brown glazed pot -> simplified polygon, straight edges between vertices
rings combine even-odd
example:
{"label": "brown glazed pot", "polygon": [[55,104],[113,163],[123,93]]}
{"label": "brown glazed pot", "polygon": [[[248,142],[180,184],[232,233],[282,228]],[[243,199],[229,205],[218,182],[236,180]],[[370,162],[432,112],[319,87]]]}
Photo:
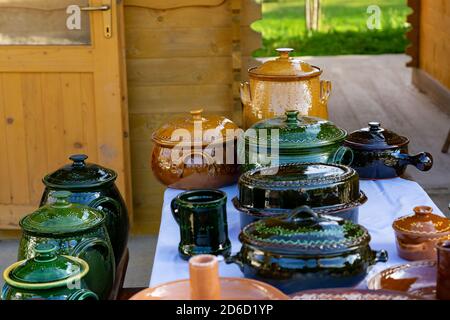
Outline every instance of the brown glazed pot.
{"label": "brown glazed pot", "polygon": [[421,260],[436,260],[436,245],[438,242],[450,239],[450,220],[444,217],[439,216],[432,213],[432,208],[427,206],[419,206],[414,208],[414,214],[402,217],[394,221],[393,228],[395,230],[398,254],[404,259],[412,261]]}
{"label": "brown glazed pot", "polygon": [[450,241],[445,241],[437,244],[436,249],[437,247],[437,276],[436,291],[437,299],[442,300],[450,300]]}
{"label": "brown glazed pot", "polygon": [[[206,117],[202,116],[202,110],[191,111],[192,117],[172,120],[153,133],[152,139],[154,143],[151,160],[152,170],[157,179],[169,187],[179,189],[187,189],[218,188],[235,183],[239,175],[239,169],[237,163],[237,142],[238,126],[228,119],[220,116],[212,116]],[[226,135],[234,131],[234,135]]]}
{"label": "brown glazed pot", "polygon": [[165,283],[153,288],[149,288],[142,291],[133,296],[130,300],[287,300],[290,298],[277,289],[265,283],[253,280],[238,278],[219,278],[218,265],[218,258],[212,255],[197,255],[189,260],[189,265],[190,279],[181,280]]}

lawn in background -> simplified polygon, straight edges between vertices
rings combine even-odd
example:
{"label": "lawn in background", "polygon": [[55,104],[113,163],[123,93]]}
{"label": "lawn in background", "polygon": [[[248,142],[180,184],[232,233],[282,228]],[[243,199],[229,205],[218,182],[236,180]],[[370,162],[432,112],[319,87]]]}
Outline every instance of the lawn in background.
{"label": "lawn in background", "polygon": [[[320,30],[307,35],[305,24],[304,0],[258,0],[262,3],[263,19],[253,23],[251,28],[263,34],[263,48],[256,51],[254,55],[260,57],[276,55],[275,49],[279,47],[291,47],[295,49],[297,55],[330,55],[365,54],[403,53],[408,42],[404,35],[408,29],[406,18],[410,11],[405,0],[321,0],[322,12]],[[381,30],[368,30],[367,21],[370,15],[366,9],[371,5],[377,5],[382,9]]]}

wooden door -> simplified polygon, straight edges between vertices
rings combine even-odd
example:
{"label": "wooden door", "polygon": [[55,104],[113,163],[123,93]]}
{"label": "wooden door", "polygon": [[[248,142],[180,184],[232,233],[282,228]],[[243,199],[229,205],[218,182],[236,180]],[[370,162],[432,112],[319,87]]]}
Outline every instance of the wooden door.
{"label": "wooden door", "polygon": [[70,154],[87,153],[90,161],[118,171],[118,185],[131,211],[131,195],[129,167],[128,125],[123,33],[123,6],[115,0],[0,0],[0,229],[17,229],[19,219],[25,214],[35,210],[39,202],[43,190],[42,177],[66,163]]}

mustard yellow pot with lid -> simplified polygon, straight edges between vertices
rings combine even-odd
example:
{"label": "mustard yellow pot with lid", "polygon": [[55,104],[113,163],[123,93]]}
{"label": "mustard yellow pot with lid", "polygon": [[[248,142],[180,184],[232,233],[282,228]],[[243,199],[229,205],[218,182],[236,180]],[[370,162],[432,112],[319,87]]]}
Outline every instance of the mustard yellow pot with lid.
{"label": "mustard yellow pot with lid", "polygon": [[277,59],[268,61],[258,67],[252,68],[248,70],[250,81],[241,84],[241,98],[243,106],[243,123],[244,129],[248,129],[252,125],[257,122],[266,119],[284,115],[287,110],[298,110],[301,116],[313,116],[325,119],[328,119],[327,105],[329,96],[331,92],[331,81],[320,80],[322,71],[319,67],[313,66],[297,58],[288,56],[294,50],[289,48],[278,48],[279,56]]}

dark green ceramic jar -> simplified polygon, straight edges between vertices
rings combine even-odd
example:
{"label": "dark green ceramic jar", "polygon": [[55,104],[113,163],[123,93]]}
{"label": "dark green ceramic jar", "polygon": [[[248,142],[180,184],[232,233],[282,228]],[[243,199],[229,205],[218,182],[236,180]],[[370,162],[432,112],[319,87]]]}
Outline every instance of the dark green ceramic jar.
{"label": "dark green ceramic jar", "polygon": [[366,277],[368,268],[377,262],[387,262],[387,252],[383,250],[376,252],[369,247],[370,235],[366,229],[349,221],[334,217],[317,214],[307,207],[302,207],[297,209],[289,216],[282,219],[271,219],[263,220],[247,225],[240,234],[239,239],[242,243],[240,252],[227,260],[227,263],[237,263],[246,277],[264,281],[278,288],[288,294],[309,289],[333,287],[350,287],[356,285]]}
{"label": "dark green ceramic jar", "polygon": [[255,124],[245,132],[244,138],[245,142],[245,150],[239,149],[240,161],[245,163],[244,168],[245,171],[264,166],[273,166],[294,163],[305,163],[309,162],[326,163],[332,163],[348,165],[351,163],[353,158],[351,149],[341,146],[347,136],[347,132],[326,120],[312,117],[300,116],[298,111],[287,111],[285,116],[278,117],[262,121]]}
{"label": "dark green ceramic jar", "polygon": [[225,193],[219,190],[196,190],[184,192],[180,194],[172,200],[171,207],[173,215],[180,228],[180,234],[179,253],[182,258],[187,260],[192,256],[200,254],[229,255],[231,250],[231,243],[228,237],[227,213],[226,209],[227,197]]}
{"label": "dark green ceramic jar", "polygon": [[85,279],[89,271],[89,266],[84,260],[74,257],[57,255],[57,247],[51,244],[41,243],[34,248],[35,254],[34,258],[17,262],[7,268],[4,272],[4,276],[5,284],[2,290],[1,300],[98,300],[97,295],[88,289]]}
{"label": "dark green ceramic jar", "polygon": [[85,155],[74,155],[69,158],[74,163],[66,165],[43,178],[43,182],[46,187],[41,200],[41,206],[54,202],[53,192],[64,190],[71,191],[70,202],[86,205],[103,212],[106,218],[106,225],[112,244],[117,265],[126,250],[129,230],[129,221],[127,209],[124,201],[115,183],[118,174],[112,170],[99,165],[85,162],[88,157]]}
{"label": "dark green ceramic jar", "polygon": [[113,251],[105,225],[105,218],[102,212],[93,209],[87,206],[68,202],[71,195],[69,191],[60,191],[53,194],[56,200],[54,203],[42,207],[33,213],[23,218],[20,223],[23,233],[20,242],[18,256],[19,260],[33,258],[36,254],[35,249],[36,245],[43,242],[56,245],[58,254],[72,256],[82,259],[88,263],[90,271],[85,280],[90,290],[96,293],[100,299],[107,299],[113,284],[115,273],[115,264]]}

